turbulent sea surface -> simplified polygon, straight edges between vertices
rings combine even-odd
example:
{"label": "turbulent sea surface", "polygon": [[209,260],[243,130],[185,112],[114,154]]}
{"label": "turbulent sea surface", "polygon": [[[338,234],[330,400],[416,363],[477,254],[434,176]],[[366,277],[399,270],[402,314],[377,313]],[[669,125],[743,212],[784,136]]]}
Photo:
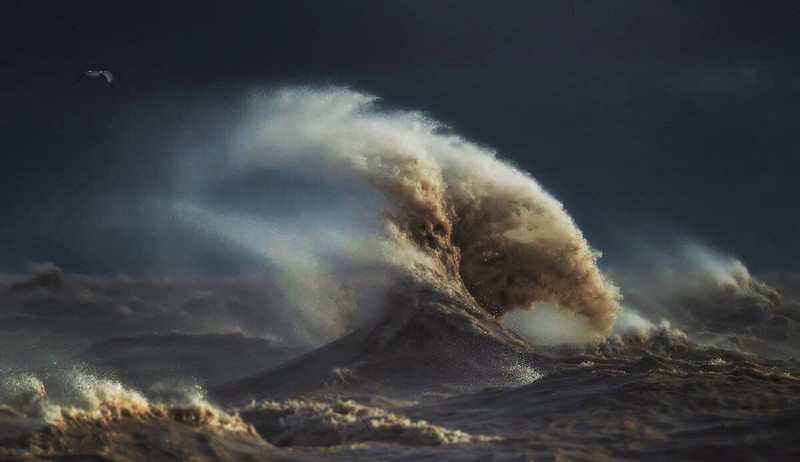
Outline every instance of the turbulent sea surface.
{"label": "turbulent sea surface", "polygon": [[453,135],[422,114],[378,109],[373,98],[343,89],[287,89],[255,95],[220,153],[192,159],[191,187],[207,189],[212,175],[240,184],[256,173],[288,172],[321,181],[361,185],[375,196],[342,209],[370,210],[336,219],[316,213],[283,223],[182,196],[161,198],[159,209],[272,262],[268,273],[222,278],[184,276],[85,276],[46,266],[29,275],[7,274],[0,279],[0,460],[651,460],[790,460],[800,457],[800,446],[792,430],[800,421],[800,276],[789,274],[750,275],[742,263],[696,245],[680,245],[642,266],[601,269],[595,252],[560,204],[526,174],[498,160],[492,152]]}

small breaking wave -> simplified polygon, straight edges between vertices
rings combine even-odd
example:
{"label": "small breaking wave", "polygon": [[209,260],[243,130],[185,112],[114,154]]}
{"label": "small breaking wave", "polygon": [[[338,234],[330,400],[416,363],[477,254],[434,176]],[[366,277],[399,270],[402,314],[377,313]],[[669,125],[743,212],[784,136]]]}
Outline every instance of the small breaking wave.
{"label": "small breaking wave", "polygon": [[380,408],[358,404],[352,401],[341,401],[325,402],[306,399],[294,399],[281,402],[269,401],[253,402],[241,411],[243,417],[253,422],[263,437],[279,446],[332,446],[371,442],[384,442],[407,445],[438,445],[464,443],[479,443],[501,441],[501,438],[482,435],[475,435],[430,424],[421,420],[416,421]]}
{"label": "small breaking wave", "polygon": [[[154,403],[139,392],[129,388],[118,382],[73,369],[53,383],[53,393],[49,394],[45,383],[35,375],[28,373],[7,376],[0,385],[0,404],[7,415],[31,418],[57,429],[63,429],[73,427],[106,426],[125,419],[144,420],[165,419],[180,423],[203,427],[213,432],[234,432],[255,435],[253,428],[238,417],[218,409],[203,399],[201,390],[196,390],[192,393],[182,393],[180,399],[170,403]],[[52,377],[47,379],[52,382]]]}

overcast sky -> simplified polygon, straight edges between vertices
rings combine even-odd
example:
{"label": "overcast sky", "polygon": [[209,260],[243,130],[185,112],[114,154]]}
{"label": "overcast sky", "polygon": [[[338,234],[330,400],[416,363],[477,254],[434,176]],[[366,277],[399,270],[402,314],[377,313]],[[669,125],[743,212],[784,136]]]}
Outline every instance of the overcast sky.
{"label": "overcast sky", "polygon": [[[796,2],[647,2],[375,1],[259,2],[118,1],[3,1],[0,12],[0,270],[17,270],[32,262],[51,261],[69,270],[87,272],[136,272],[187,266],[227,269],[231,257],[217,253],[212,242],[173,236],[159,246],[185,249],[179,263],[158,261],[150,237],[162,224],[144,222],[132,197],[143,197],[169,185],[163,157],[187,135],[214,140],[214,119],[203,114],[233,114],[243,95],[254,88],[287,83],[340,84],[381,96],[386,106],[422,110],[443,121],[466,138],[490,147],[535,177],[563,203],[593,244],[613,261],[632,237],[691,237],[738,256],[755,271],[800,270],[800,220],[795,205],[800,195],[797,124],[800,120],[800,8]],[[111,93],[94,79],[70,86],[77,75],[88,68],[110,69],[118,79]],[[130,220],[108,216],[108,203],[118,203],[115,213]]]}

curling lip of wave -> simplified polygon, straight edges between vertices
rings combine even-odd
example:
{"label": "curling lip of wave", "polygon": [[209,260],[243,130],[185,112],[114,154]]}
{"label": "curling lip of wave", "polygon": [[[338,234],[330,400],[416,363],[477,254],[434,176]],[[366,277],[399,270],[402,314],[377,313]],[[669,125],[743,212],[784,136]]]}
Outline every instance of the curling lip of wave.
{"label": "curling lip of wave", "polygon": [[513,309],[530,309],[535,302],[554,301],[558,309],[572,316],[583,315],[593,333],[608,334],[619,310],[617,289],[600,273],[595,260],[600,255],[592,249],[560,203],[548,194],[530,176],[497,159],[493,152],[444,132],[441,125],[416,112],[390,112],[377,110],[376,98],[345,89],[289,88],[254,98],[248,120],[235,139],[231,158],[234,168],[289,168],[313,175],[357,176],[380,191],[392,205],[384,214],[384,238],[403,250],[387,257],[420,282],[436,286],[461,300],[479,304],[487,313],[498,317]]}

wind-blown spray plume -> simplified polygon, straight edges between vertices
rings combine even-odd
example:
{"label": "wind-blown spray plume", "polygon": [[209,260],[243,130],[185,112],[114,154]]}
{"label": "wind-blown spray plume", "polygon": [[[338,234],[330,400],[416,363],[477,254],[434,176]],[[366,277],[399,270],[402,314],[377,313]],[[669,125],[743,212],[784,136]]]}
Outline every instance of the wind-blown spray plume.
{"label": "wind-blown spray plume", "polygon": [[547,194],[533,178],[496,158],[493,152],[445,132],[438,123],[417,112],[379,112],[374,97],[343,89],[316,90],[292,88],[255,97],[245,126],[238,134],[233,151],[233,163],[240,168],[287,168],[318,176],[356,176],[379,190],[392,205],[384,212],[384,237],[391,245],[386,258],[416,278],[481,306],[488,313],[497,317],[513,309],[531,309],[536,302],[554,302],[563,313],[585,317],[591,330],[602,335],[610,331],[618,311],[618,291],[603,277],[596,264],[599,254],[593,251],[560,202]]}

